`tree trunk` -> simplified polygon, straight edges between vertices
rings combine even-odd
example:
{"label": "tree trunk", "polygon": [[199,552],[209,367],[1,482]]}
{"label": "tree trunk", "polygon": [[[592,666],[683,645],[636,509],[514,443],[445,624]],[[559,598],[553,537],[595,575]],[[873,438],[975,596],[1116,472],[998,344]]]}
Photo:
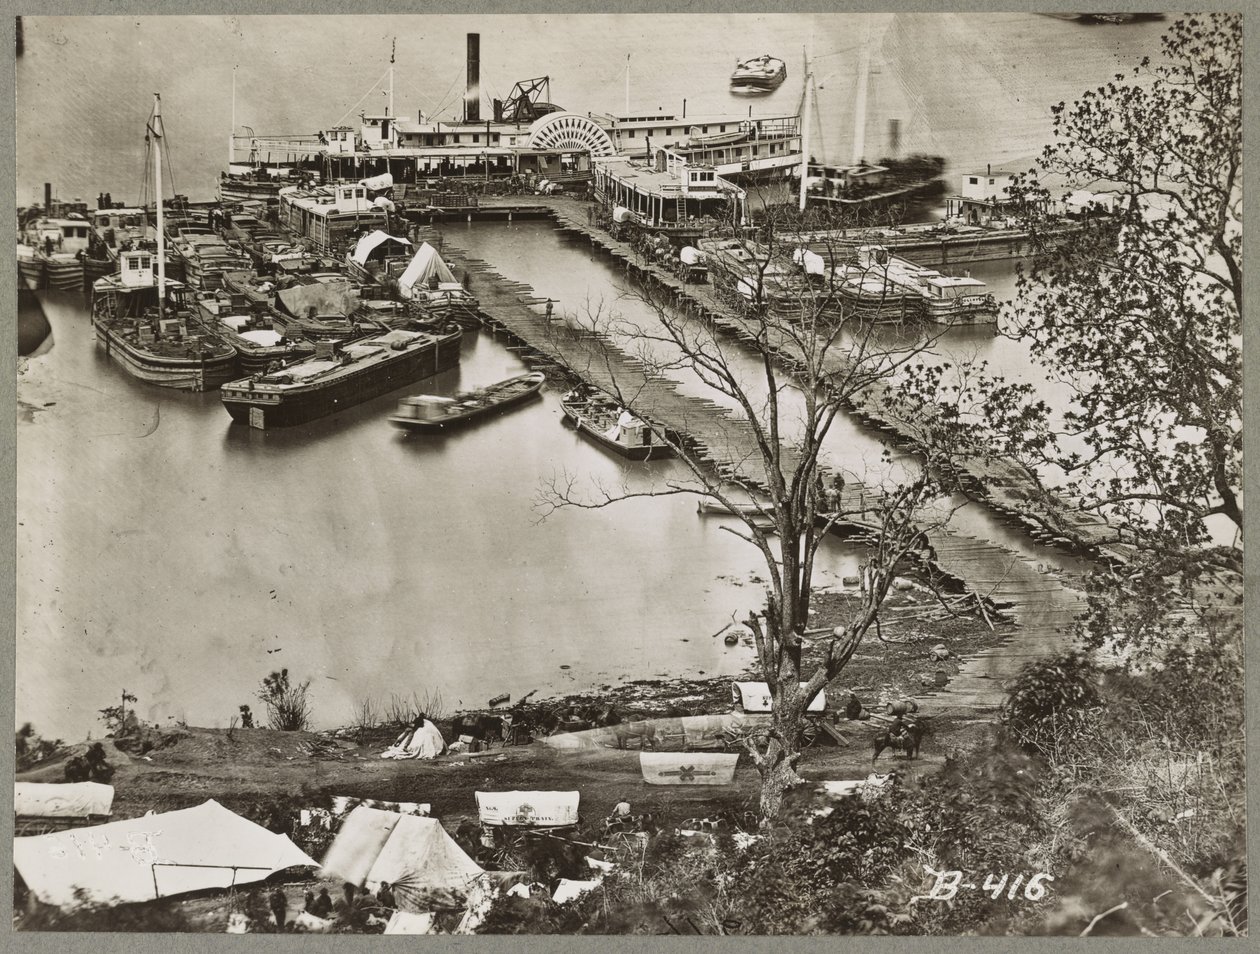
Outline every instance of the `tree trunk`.
{"label": "tree trunk", "polygon": [[767,765],[762,772],[760,800],[760,812],[764,821],[777,816],[781,808],[784,794],[793,787],[803,784],[804,780],[797,774],[792,764],[778,745],[774,743],[776,757],[773,764]]}

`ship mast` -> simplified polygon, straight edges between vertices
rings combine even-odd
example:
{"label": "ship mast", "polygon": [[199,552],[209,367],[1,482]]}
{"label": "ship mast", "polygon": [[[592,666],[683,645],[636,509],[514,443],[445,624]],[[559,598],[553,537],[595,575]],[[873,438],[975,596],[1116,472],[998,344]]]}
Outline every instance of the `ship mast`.
{"label": "ship mast", "polygon": [[865,151],[866,118],[868,87],[871,57],[870,53],[871,33],[869,20],[865,28],[861,55],[858,67],[858,84],[856,96],[854,128],[854,148],[852,164],[856,166],[861,164]]}
{"label": "ship mast", "polygon": [[392,40],[389,73],[388,110],[388,116],[392,120],[394,116],[394,70],[396,47],[396,37]]}
{"label": "ship mast", "polygon": [[811,72],[806,74],[804,82],[803,99],[801,112],[802,128],[801,142],[802,156],[799,196],[799,211],[803,213],[806,207],[808,174],[809,170],[809,134],[811,122],[810,111],[810,94],[813,81]]}
{"label": "ship mast", "polygon": [[160,110],[160,94],[155,93],[153,115],[149,125],[149,132],[155,144],[154,152],[155,184],[157,213],[158,318],[160,323],[163,315],[163,303],[165,291],[165,246],[161,167],[162,139],[163,135]]}
{"label": "ship mast", "polygon": [[232,72],[232,110],[231,112],[232,122],[229,134],[228,148],[228,173],[231,174],[231,168],[234,157],[234,142],[236,125],[236,78],[237,66],[234,65]]}

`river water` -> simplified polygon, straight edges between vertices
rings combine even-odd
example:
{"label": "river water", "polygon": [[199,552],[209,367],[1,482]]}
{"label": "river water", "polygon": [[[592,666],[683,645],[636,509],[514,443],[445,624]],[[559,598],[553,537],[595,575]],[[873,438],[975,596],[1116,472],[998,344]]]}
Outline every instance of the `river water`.
{"label": "river water", "polygon": [[[124,687],[138,696],[142,716],[222,726],[271,668],[310,678],[319,724],[344,723],[362,698],[440,692],[447,706],[478,705],[497,694],[589,688],[627,678],[739,671],[750,655],[710,635],[760,601],[758,555],[681,497],[633,501],[594,511],[565,510],[541,519],[535,501],[548,479],[570,473],[637,490],[680,473],[678,464],[629,465],[607,456],[562,426],[555,395],[468,432],[436,440],[401,436],[385,422],[396,394],[303,428],[263,434],[230,425],[216,395],[175,394],[135,383],[97,351],[81,300],[53,295],[44,299],[56,346],[34,358],[19,381],[18,467],[17,718],[53,735],[82,736]],[[943,153],[952,166],[1032,156],[1048,135],[1047,106],[1096,84],[1156,47],[1159,24],[1104,29],[1022,14],[755,17],[649,17],[476,17],[28,19],[18,71],[18,202],[30,202],[48,180],[62,196],[139,196],[141,129],[152,90],[162,90],[178,190],[197,198],[211,195],[230,121],[231,65],[239,62],[237,116],[260,132],[306,132],[333,124],[385,70],[390,37],[398,35],[396,94],[399,112],[457,110],[465,31],[480,30],[485,88],[502,97],[515,79],[551,72],[552,99],[578,111],[623,109],[629,52],[631,106],[707,112],[748,109],[724,88],[732,60],[766,49],[784,56],[808,44],[819,83],[818,130],[826,159],[846,160],[853,140],[851,93],[858,44],[869,30],[873,45],[868,152],[881,142],[886,118],[902,118],[903,147]],[[616,296],[616,271],[538,223],[457,226],[450,239],[568,308],[586,298]],[[508,376],[522,367],[511,353],[487,335],[469,335],[460,367],[422,386],[443,393]],[[844,421],[833,436],[832,458],[853,471],[880,467],[878,441]],[[972,507],[957,517],[960,528],[1055,563]],[[1027,365],[987,331],[967,330],[950,347],[974,349],[1015,370]],[[823,583],[853,572],[860,554],[834,544],[823,559]],[[796,109],[800,69],[756,110]],[[986,265],[982,277],[1003,293],[1010,269]]]}

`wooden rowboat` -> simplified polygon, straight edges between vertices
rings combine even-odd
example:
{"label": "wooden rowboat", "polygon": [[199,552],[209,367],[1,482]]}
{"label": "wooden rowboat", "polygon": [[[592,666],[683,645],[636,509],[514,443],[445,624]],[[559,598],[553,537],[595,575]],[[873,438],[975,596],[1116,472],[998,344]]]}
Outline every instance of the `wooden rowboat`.
{"label": "wooden rowboat", "polygon": [[697,509],[699,513],[704,514],[731,515],[772,519],[775,507],[768,503],[759,508],[755,505],[738,505],[734,508],[729,507],[717,501],[707,499],[703,499],[698,502]]}
{"label": "wooden rowboat", "polygon": [[[674,448],[647,423],[616,403],[587,396],[577,390],[563,396],[561,404],[565,418],[573,424],[578,431],[602,446],[632,460],[662,459],[675,456]],[[676,435],[666,435],[675,440]]]}
{"label": "wooden rowboat", "polygon": [[452,397],[425,394],[407,397],[400,400],[397,411],[389,420],[397,427],[409,430],[438,431],[459,426],[484,415],[499,411],[522,402],[538,394],[545,380],[543,372],[531,372],[501,381],[484,388],[460,393]]}

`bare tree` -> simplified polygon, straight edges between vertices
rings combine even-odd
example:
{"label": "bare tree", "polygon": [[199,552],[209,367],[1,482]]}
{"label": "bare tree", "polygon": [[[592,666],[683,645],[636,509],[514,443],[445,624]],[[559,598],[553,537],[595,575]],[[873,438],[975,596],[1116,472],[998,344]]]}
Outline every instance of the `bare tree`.
{"label": "bare tree", "polygon": [[[797,770],[805,708],[844,668],[872,629],[879,635],[879,613],[896,576],[929,550],[928,533],[949,518],[939,500],[953,484],[947,453],[931,439],[936,417],[957,418],[957,413],[922,405],[917,414],[920,466],[899,482],[865,488],[853,472],[827,472],[826,441],[839,414],[872,385],[892,385],[911,365],[920,365],[946,327],[921,323],[882,324],[859,316],[844,282],[870,276],[856,269],[834,230],[814,240],[824,267],[808,267],[797,240],[807,222],[795,213],[771,208],[756,232],[703,242],[715,294],[724,303],[720,315],[694,316],[657,285],[639,282],[622,294],[646,305],[652,321],[630,321],[602,303],[570,318],[593,343],[582,378],[608,398],[642,418],[685,464],[690,477],[642,491],[582,484],[574,475],[562,474],[545,485],[540,498],[544,513],[561,506],[602,507],[633,496],[687,493],[714,500],[739,522],[724,528],[760,551],[768,572],[764,605],[749,613],[759,668],[773,696],[769,729],[745,740],[762,777],[761,810],[767,818],[777,813],[785,790],[800,782]],[[834,527],[861,526],[873,542],[861,574],[860,595],[844,624],[822,632],[808,628],[817,552]],[[677,412],[678,402],[661,401],[661,380],[701,380],[730,411],[723,416],[699,410]]]}

